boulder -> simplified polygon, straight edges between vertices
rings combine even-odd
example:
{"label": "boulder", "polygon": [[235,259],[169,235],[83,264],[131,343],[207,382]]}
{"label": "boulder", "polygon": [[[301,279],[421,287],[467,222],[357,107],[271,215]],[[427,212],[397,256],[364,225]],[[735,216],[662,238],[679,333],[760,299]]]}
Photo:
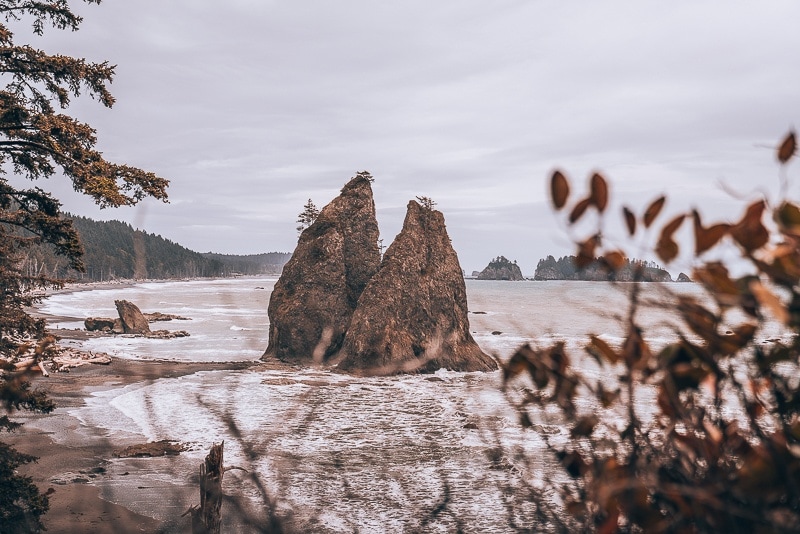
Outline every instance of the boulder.
{"label": "boulder", "polygon": [[469,331],[466,290],[461,268],[447,233],[443,215],[438,211],[411,201],[408,206],[403,228],[387,251],[378,270],[362,293],[337,359],[339,369],[368,374],[387,374],[403,372],[433,372],[441,368],[462,371],[486,371],[496,369],[497,363],[479,348]]}
{"label": "boulder", "polygon": [[147,319],[136,305],[126,300],[115,300],[115,305],[119,314],[120,319],[122,323],[123,330],[125,334],[146,334],[150,332],[149,323]]}
{"label": "boulder", "polygon": [[678,276],[676,281],[679,282],[692,282],[691,278],[687,275],[685,273],[681,272]]}
{"label": "boulder", "polygon": [[90,317],[85,319],[84,324],[86,331],[111,331],[114,327],[115,319],[111,318],[95,317]]}
{"label": "boulder", "polygon": [[340,195],[323,208],[313,223],[302,232],[295,250],[274,287],[268,308],[269,323],[269,346],[261,359],[275,358],[291,362],[322,362],[338,351],[361,293],[380,264],[379,233],[369,173],[361,172],[344,185]]}

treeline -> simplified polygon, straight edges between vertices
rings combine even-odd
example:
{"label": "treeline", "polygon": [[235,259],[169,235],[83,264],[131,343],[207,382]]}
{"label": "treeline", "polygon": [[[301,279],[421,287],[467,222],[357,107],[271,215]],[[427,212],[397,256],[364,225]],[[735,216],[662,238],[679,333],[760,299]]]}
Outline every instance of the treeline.
{"label": "treeline", "polygon": [[55,255],[49,246],[39,245],[29,248],[22,259],[24,271],[28,274],[39,274],[68,280],[101,281],[117,279],[163,279],[217,277],[279,273],[291,254],[278,252],[248,256],[225,255],[208,253],[202,254],[188,249],[163,237],[133,228],[130,224],[118,221],[97,221],[85,217],[69,215],[84,247],[83,262],[86,268],[83,273],[70,269],[65,258]]}
{"label": "treeline", "polygon": [[568,280],[607,281],[611,280],[622,281],[635,281],[637,269],[641,269],[640,281],[671,282],[672,278],[669,272],[653,262],[626,258],[622,267],[613,272],[597,260],[583,268],[578,268],[576,256],[566,256],[556,259],[551,255],[546,258],[540,260],[535,271],[534,280]]}

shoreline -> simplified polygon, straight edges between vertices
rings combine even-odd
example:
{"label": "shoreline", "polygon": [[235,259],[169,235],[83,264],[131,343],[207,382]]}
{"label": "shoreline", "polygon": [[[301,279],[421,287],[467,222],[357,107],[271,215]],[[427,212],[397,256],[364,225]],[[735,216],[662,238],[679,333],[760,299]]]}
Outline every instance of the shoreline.
{"label": "shoreline", "polygon": [[[272,364],[259,361],[215,362],[210,363],[128,359],[115,357],[109,365],[88,364],[59,373],[51,373],[48,377],[36,376],[32,381],[32,388],[43,390],[56,405],[56,410],[49,414],[36,414],[17,410],[9,415],[12,420],[24,423],[20,429],[3,437],[4,441],[21,452],[39,457],[39,461],[19,467],[20,473],[31,477],[42,493],[55,490],[49,497],[51,507],[41,520],[49,533],[90,532],[104,534],[136,532],[183,532],[190,528],[191,518],[178,516],[166,522],[141,514],[102,498],[103,488],[115,487],[117,492],[136,492],[136,486],[128,487],[123,479],[109,467],[114,451],[135,442],[132,438],[115,437],[110,439],[102,435],[102,430],[89,427],[70,414],[71,410],[87,405],[85,401],[94,391],[121,389],[130,385],[151,383],[158,379],[175,378],[205,371],[240,371],[272,368]],[[32,315],[47,320],[47,332],[56,335],[62,345],[76,345],[99,334],[83,330],[56,328],[57,323],[84,321],[82,317],[57,316],[45,313],[38,307],[29,310]],[[80,284],[69,284],[62,289],[50,291],[46,295],[130,287],[136,284],[168,281],[145,280]],[[136,443],[148,441],[142,435]]]}
{"label": "shoreline", "polygon": [[[110,533],[173,531],[175,527],[188,526],[190,519],[177,517],[175,521],[162,522],[101,498],[101,486],[115,482],[105,470],[115,451],[128,444],[126,439],[111,441],[96,432],[68,413],[70,409],[83,406],[88,395],[100,389],[118,389],[133,384],[152,382],[158,379],[184,376],[203,371],[225,370],[238,371],[262,367],[262,362],[184,363],[180,362],[127,360],[117,358],[108,366],[87,365],[72,369],[67,373],[54,373],[47,377],[36,377],[32,383],[33,387],[47,392],[49,398],[56,403],[57,409],[50,414],[31,414],[27,412],[11,413],[12,420],[25,423],[19,430],[3,437],[9,444],[21,452],[38,456],[39,461],[19,468],[20,473],[32,477],[42,493],[52,488],[56,491],[50,497],[50,510],[42,518],[47,531],[54,533],[85,532]],[[147,441],[141,437],[140,443]]]}

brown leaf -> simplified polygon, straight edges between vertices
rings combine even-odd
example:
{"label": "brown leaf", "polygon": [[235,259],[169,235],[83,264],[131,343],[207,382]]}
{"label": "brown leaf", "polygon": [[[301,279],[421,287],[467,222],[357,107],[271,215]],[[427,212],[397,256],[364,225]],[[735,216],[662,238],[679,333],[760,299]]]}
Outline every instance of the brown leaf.
{"label": "brown leaf", "polygon": [[574,223],[583,216],[587,209],[592,203],[592,198],[586,198],[578,202],[573,209],[569,217],[570,224]]}
{"label": "brown leaf", "polygon": [[605,254],[603,259],[605,263],[611,270],[616,271],[623,267],[625,264],[625,257],[623,253],[619,251],[612,251]]}
{"label": "brown leaf", "polygon": [[730,229],[730,225],[722,223],[705,228],[702,225],[699,213],[695,210],[693,211],[695,242],[695,254],[699,255],[716,245],[723,236],[727,234]]}
{"label": "brown leaf", "polygon": [[655,219],[661,211],[664,205],[666,200],[666,196],[661,196],[650,204],[650,205],[645,212],[644,217],[644,224],[646,228],[649,228]]}
{"label": "brown leaf", "polygon": [[603,339],[593,335],[590,338],[590,344],[587,348],[589,351],[602,357],[610,363],[614,364],[621,358]]}
{"label": "brown leaf", "polygon": [[758,280],[752,280],[749,285],[749,289],[758,301],[761,307],[769,309],[775,318],[784,324],[788,324],[789,318],[787,307],[775,294],[768,289]]}
{"label": "brown leaf", "polygon": [[683,222],[685,215],[679,215],[671,221],[663,228],[655,250],[660,259],[666,263],[670,262],[678,255],[679,251],[678,245],[673,238],[673,234],[677,231]]}
{"label": "brown leaf", "polygon": [[597,236],[593,236],[578,244],[578,253],[575,261],[576,265],[579,269],[584,268],[591,264],[595,258],[595,250],[599,243]]}
{"label": "brown leaf", "polygon": [[634,236],[636,229],[636,217],[627,207],[623,207],[623,213],[628,231],[630,236]]}
{"label": "brown leaf", "polygon": [[568,198],[570,189],[569,186],[568,181],[562,172],[556,170],[553,174],[551,180],[551,198],[555,208],[559,210],[565,206]]}
{"label": "brown leaf", "polygon": [[591,196],[592,202],[597,208],[600,213],[604,212],[605,208],[607,207],[608,197],[608,187],[604,178],[598,173],[594,173],[591,178],[590,186],[591,190]]}
{"label": "brown leaf", "polygon": [[784,234],[800,237],[800,208],[791,203],[785,202],[775,211],[774,216],[775,220]]}
{"label": "brown leaf", "polygon": [[724,264],[717,262],[711,262],[697,269],[693,273],[693,277],[704,285],[714,297],[721,306],[732,306],[738,304],[740,300],[741,291],[730,277],[727,269]]}
{"label": "brown leaf", "polygon": [[749,253],[760,248],[768,242],[769,238],[769,233],[760,220],[766,207],[764,200],[760,200],[748,206],[744,216],[740,222],[730,228],[731,235],[737,243]]}
{"label": "brown leaf", "polygon": [[795,132],[791,130],[784,139],[778,150],[777,156],[780,163],[785,164],[796,152],[797,148]]}

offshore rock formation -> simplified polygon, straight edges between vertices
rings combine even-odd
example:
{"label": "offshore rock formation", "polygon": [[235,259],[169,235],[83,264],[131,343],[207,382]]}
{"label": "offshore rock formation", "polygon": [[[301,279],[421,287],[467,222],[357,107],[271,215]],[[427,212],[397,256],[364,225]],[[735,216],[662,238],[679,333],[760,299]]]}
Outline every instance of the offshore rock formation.
{"label": "offshore rock formation", "polygon": [[315,220],[301,235],[297,246],[275,286],[268,307],[270,326],[268,347],[262,359],[277,358],[284,361],[297,362],[324,361],[339,349],[361,293],[380,264],[379,235],[369,174],[360,172],[344,186],[340,195],[323,208]]}
{"label": "offshore rock formation", "polygon": [[682,272],[681,272],[675,281],[680,282],[693,282],[689,276]]}
{"label": "offshore rock formation", "polygon": [[115,304],[122,324],[124,334],[149,334],[150,330],[148,321],[136,305],[126,300],[115,300]]}
{"label": "offshore rock formation", "polygon": [[410,201],[403,228],[387,251],[378,271],[372,278],[362,294],[338,356],[339,369],[375,374],[387,374],[401,372],[432,372],[441,368],[460,371],[484,371],[496,369],[497,363],[479,348],[470,334],[467,313],[466,289],[458,259],[447,233],[443,216],[440,212]]}
{"label": "offshore rock formation", "polygon": [[477,275],[477,280],[493,280],[516,281],[520,281],[524,280],[521,270],[516,262],[512,262],[503,256],[499,256],[490,262],[486,268]]}

